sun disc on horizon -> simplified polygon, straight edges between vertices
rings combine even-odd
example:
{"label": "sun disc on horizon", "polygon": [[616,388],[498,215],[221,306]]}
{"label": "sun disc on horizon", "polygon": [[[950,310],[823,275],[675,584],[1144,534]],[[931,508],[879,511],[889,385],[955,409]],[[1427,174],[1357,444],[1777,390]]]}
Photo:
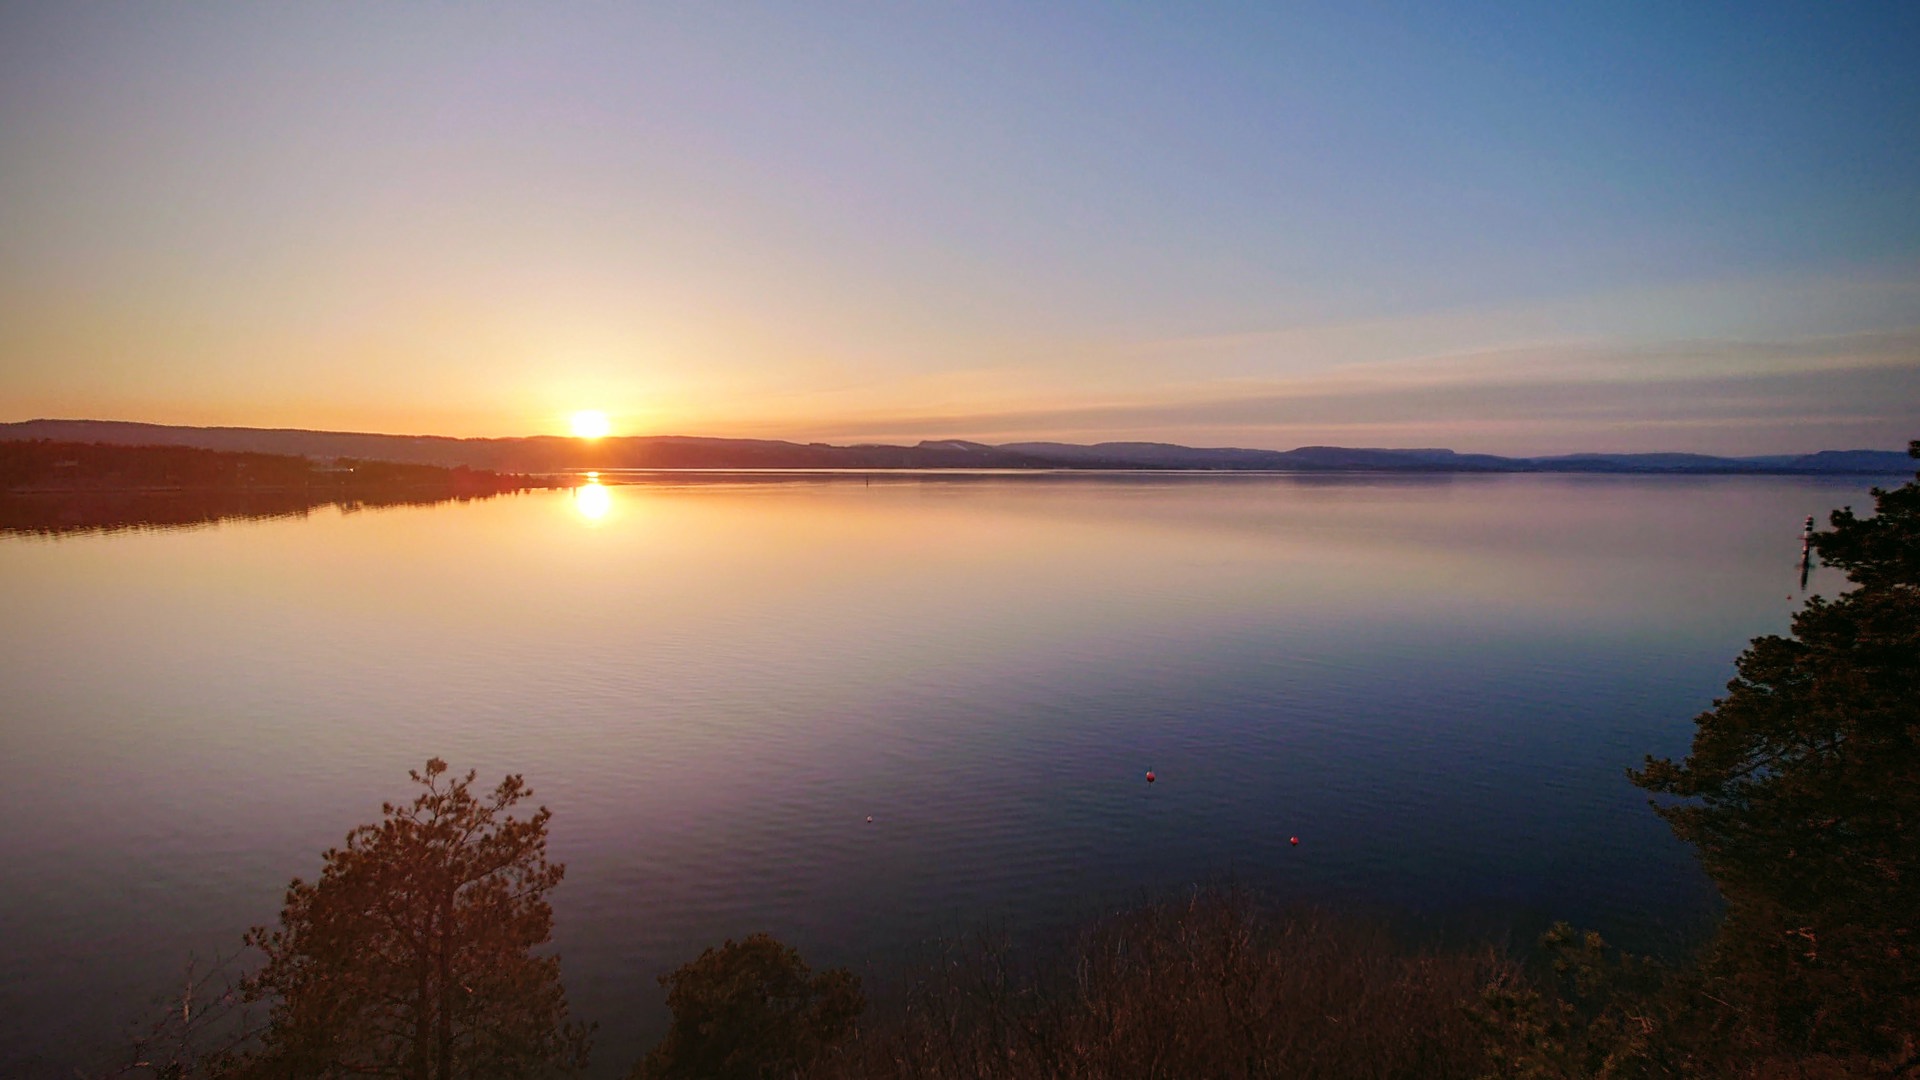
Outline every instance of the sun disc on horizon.
{"label": "sun disc on horizon", "polygon": [[610,433],[611,425],[608,417],[604,412],[596,410],[582,410],[571,415],[570,422],[572,432],[575,437],[590,440],[602,438]]}

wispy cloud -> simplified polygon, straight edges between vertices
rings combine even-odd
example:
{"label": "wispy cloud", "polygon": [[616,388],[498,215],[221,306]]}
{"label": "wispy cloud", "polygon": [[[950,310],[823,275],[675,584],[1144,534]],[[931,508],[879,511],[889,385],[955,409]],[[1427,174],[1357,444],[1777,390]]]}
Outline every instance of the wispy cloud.
{"label": "wispy cloud", "polygon": [[[1291,378],[1246,378],[1163,384],[1116,399],[1054,402],[1034,407],[877,410],[815,418],[814,437],[869,440],[962,437],[1002,441],[1033,438],[1124,439],[1147,437],[1192,442],[1278,447],[1355,438],[1452,442],[1457,448],[1509,452],[1686,448],[1744,452],[1814,449],[1843,432],[1859,445],[1897,446],[1920,431],[1920,330],[1779,340],[1694,340],[1621,346],[1584,342],[1539,343],[1473,352],[1358,364]],[[768,434],[791,424],[747,425]]]}

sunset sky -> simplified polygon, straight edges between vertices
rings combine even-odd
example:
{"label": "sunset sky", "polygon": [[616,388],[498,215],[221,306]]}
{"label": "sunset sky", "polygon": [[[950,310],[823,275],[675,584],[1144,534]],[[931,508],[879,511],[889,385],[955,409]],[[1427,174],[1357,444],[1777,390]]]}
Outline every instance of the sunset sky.
{"label": "sunset sky", "polygon": [[691,434],[838,441],[1150,439],[1213,446],[1440,446],[1505,453],[1659,449],[1748,454],[1901,445],[1920,434],[1920,4],[508,4],[78,3],[0,4],[0,421],[52,417],[468,435],[564,433],[575,410],[604,410],[618,434]]}

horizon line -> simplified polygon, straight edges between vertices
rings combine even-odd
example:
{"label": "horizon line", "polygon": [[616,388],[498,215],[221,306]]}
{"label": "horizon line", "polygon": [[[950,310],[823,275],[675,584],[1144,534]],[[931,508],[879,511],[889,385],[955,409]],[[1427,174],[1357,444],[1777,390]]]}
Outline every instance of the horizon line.
{"label": "horizon line", "polygon": [[1102,446],[1156,446],[1205,451],[1249,451],[1269,453],[1289,453],[1312,449],[1371,450],[1398,452],[1438,452],[1519,460],[1536,460],[1588,456],[1638,457],[1684,455],[1731,460],[1776,457],[1801,457],[1834,452],[1868,452],[1907,453],[1908,447],[1829,447],[1816,451],[1729,455],[1677,449],[1623,451],[1587,450],[1557,453],[1497,453],[1486,451],[1459,451],[1444,445],[1352,446],[1328,443],[1309,443],[1288,448],[1228,445],[1197,445],[1152,439],[1106,439],[1085,444],[1058,439],[1028,439],[997,443],[961,436],[924,438],[916,442],[860,442],[834,443],[818,440],[667,433],[609,434],[590,439],[566,434],[496,435],[470,436],[234,424],[173,424],[134,420],[69,417],[34,417],[26,420],[0,421],[0,429],[36,424],[95,424],[191,431],[248,431],[402,439],[429,439],[453,442],[490,442],[544,440],[590,444],[621,440],[696,440],[749,443],[777,443],[800,447],[819,446],[848,449],[866,447],[913,447],[927,444],[966,443],[997,449],[1012,446],[1051,445],[1092,448]]}

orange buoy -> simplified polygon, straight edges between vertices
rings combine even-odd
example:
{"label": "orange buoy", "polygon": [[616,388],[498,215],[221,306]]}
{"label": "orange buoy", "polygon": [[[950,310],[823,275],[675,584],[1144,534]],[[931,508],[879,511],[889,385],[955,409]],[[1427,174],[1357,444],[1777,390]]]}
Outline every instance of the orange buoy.
{"label": "orange buoy", "polygon": [[1298,846],[1300,842],[1298,836],[1292,836],[1289,841],[1291,846]]}
{"label": "orange buoy", "polygon": [[1153,783],[1156,779],[1155,773],[1152,771],[1147,771],[1145,778],[1148,783]]}

